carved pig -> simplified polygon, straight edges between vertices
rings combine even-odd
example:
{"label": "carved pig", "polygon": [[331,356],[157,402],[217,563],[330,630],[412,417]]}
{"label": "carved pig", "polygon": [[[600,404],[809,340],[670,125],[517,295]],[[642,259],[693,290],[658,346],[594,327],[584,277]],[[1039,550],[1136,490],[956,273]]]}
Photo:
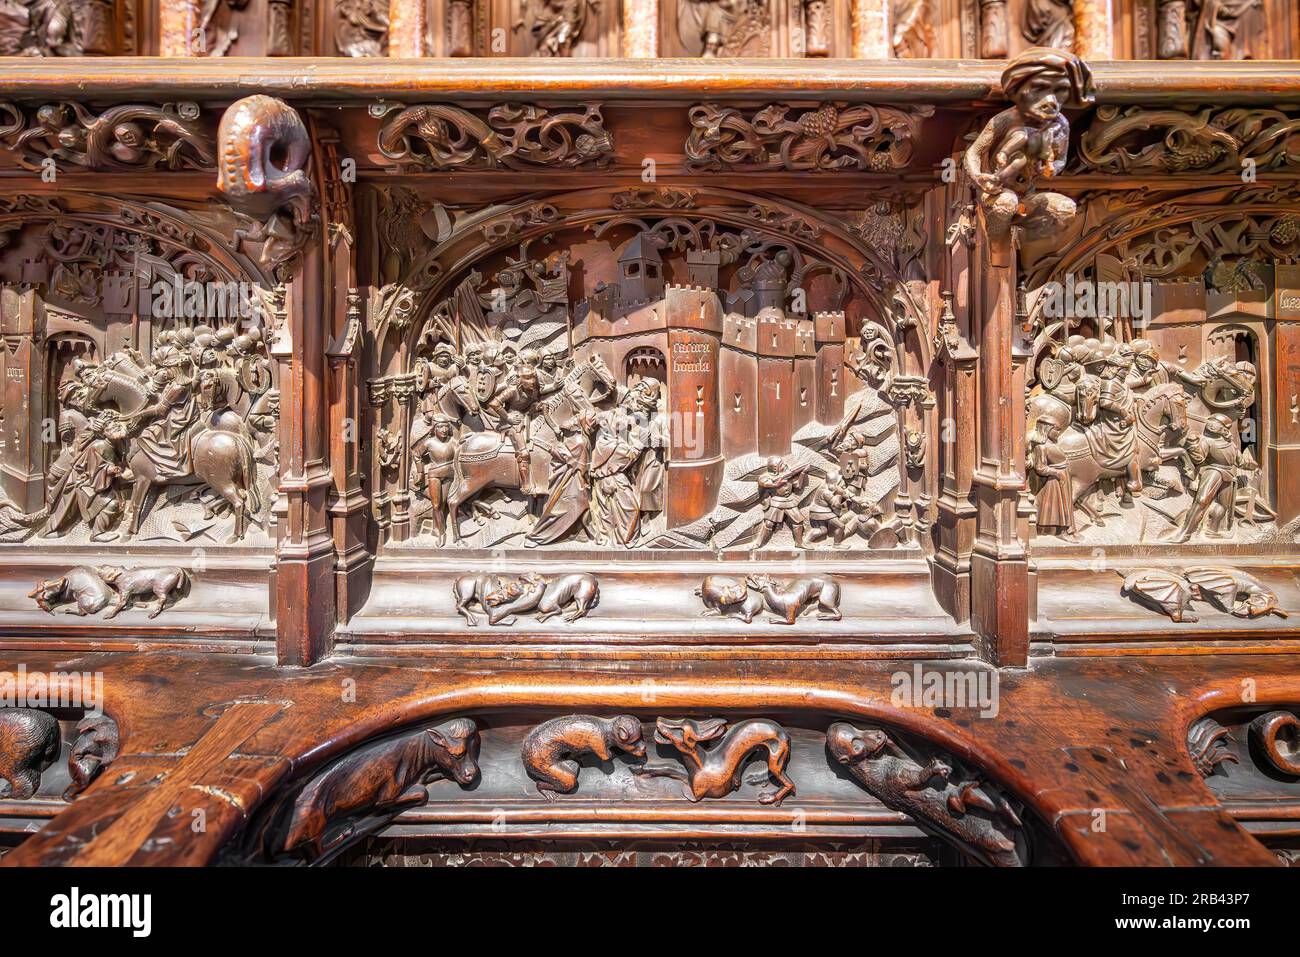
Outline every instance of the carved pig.
{"label": "carved pig", "polygon": [[404,809],[424,804],[428,799],[427,783],[449,778],[466,788],[478,777],[479,735],[474,721],[459,717],[445,723],[366,745],[327,768],[308,783],[296,799],[281,851],[300,853],[312,860],[381,828]]}
{"label": "carved pig", "polygon": [[995,866],[1020,866],[1024,864],[1022,843],[1016,839],[1021,829],[1020,819],[1007,800],[994,789],[974,780],[953,782],[954,768],[937,757],[922,766],[879,729],[859,729],[839,721],[828,729],[826,741],[827,750],[866,790],[891,809],[909,814],[920,824],[939,832],[979,859]]}
{"label": "carved pig", "polygon": [[190,577],[184,569],[174,566],[126,569],[114,566],[98,566],[95,571],[117,591],[117,597],[105,618],[110,620],[136,599],[152,595],[157,603],[149,613],[148,618],[156,618],[163,610],[169,600],[187,591],[190,586]]}
{"label": "carved pig", "polygon": [[0,799],[24,800],[33,796],[39,787],[43,773],[57,758],[61,749],[61,736],[58,721],[48,713],[31,709],[7,708],[0,710]]}

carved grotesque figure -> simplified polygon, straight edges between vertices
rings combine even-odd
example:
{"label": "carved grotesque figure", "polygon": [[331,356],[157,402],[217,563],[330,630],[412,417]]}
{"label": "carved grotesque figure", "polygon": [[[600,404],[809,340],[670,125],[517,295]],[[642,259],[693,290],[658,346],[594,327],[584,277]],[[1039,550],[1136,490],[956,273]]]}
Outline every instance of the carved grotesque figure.
{"label": "carved grotesque figure", "polygon": [[981,131],[965,155],[964,167],[976,190],[990,236],[1005,236],[1013,225],[1022,228],[1027,238],[1042,238],[1059,232],[1075,218],[1075,202],[1062,194],[1036,191],[1036,180],[1061,174],[1067,162],[1070,126],[1061,111],[1069,102],[1082,107],[1092,101],[1091,75],[1086,65],[1075,55],[1037,46],[1022,53],[1007,67],[1002,76],[1003,93],[1016,105],[994,117]]}

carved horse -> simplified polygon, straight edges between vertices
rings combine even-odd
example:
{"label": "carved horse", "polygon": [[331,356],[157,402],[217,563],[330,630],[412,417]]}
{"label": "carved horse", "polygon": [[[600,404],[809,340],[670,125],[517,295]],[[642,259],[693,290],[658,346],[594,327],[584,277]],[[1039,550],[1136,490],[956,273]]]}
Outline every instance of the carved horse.
{"label": "carved horse", "polygon": [[[1136,400],[1135,430],[1136,434],[1135,452],[1139,469],[1144,473],[1151,472],[1166,462],[1186,456],[1186,450],[1182,446],[1188,426],[1187,397],[1181,386],[1172,383],[1158,386]],[[1083,510],[1094,524],[1101,526],[1105,523],[1086,499],[1103,479],[1120,478],[1126,475],[1125,466],[1105,467],[1097,461],[1087,433],[1075,427],[1062,433],[1056,444],[1065,454],[1074,497],[1074,504]]]}
{"label": "carved horse", "polygon": [[[190,443],[190,473],[174,476],[160,476],[157,466],[138,443],[133,443],[127,455],[128,467],[135,477],[127,512],[129,533],[138,534],[148,493],[156,486],[179,484],[207,485],[231,506],[236,521],[231,541],[242,539],[248,524],[262,508],[257,482],[254,444],[242,417],[228,406],[228,396],[236,383],[228,370],[207,369],[201,373],[198,382],[201,416],[184,440]],[[114,367],[92,373],[95,386],[90,397],[96,403],[112,402],[126,418],[148,405],[149,397],[142,385],[128,374]],[[211,517],[212,508],[205,505],[205,517]],[[135,365],[125,358],[116,365]]]}
{"label": "carved horse", "polygon": [[[534,457],[534,468],[544,467],[549,470],[550,454],[548,449],[559,443],[562,431],[595,415],[594,402],[614,393],[615,379],[600,356],[592,355],[588,361],[578,363],[565,378],[559,391],[536,405],[537,414],[530,425],[530,448]],[[459,541],[459,508],[480,492],[489,488],[520,489],[520,472],[513,442],[496,431],[468,435],[455,452],[453,485],[448,495],[448,526],[452,543]]]}

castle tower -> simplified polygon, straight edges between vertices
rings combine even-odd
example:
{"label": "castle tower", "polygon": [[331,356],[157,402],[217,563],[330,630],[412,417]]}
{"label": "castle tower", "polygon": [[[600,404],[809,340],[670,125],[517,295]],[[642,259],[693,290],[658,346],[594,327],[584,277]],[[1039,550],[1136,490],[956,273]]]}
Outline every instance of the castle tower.
{"label": "castle tower", "polygon": [[662,259],[656,244],[649,233],[642,232],[631,238],[620,251],[618,257],[621,297],[624,301],[639,302],[657,300],[663,296],[664,284]]}

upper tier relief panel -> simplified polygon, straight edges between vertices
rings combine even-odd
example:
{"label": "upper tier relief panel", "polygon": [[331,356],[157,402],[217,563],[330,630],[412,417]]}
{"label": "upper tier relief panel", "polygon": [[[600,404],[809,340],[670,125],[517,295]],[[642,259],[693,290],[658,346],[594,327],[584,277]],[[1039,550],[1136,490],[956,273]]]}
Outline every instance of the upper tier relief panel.
{"label": "upper tier relief panel", "polygon": [[[784,209],[754,204],[712,207],[692,190],[628,190],[601,197],[602,213],[581,208],[579,226],[556,205],[530,203],[506,216],[468,221],[496,250],[430,282],[431,260],[423,261],[426,290],[399,281],[380,288],[372,302],[371,323],[384,372],[367,384],[375,416],[373,475],[377,518],[389,541],[479,549],[688,550],[714,554],[765,548],[812,551],[913,549],[930,519],[925,479],[932,398],[926,379],[910,374],[903,329],[879,291],[889,285],[862,262],[850,260],[864,237],[846,230],[837,244],[826,243],[827,228]],[[409,191],[388,191],[388,198],[409,207],[396,217],[418,216],[419,200]]]}

